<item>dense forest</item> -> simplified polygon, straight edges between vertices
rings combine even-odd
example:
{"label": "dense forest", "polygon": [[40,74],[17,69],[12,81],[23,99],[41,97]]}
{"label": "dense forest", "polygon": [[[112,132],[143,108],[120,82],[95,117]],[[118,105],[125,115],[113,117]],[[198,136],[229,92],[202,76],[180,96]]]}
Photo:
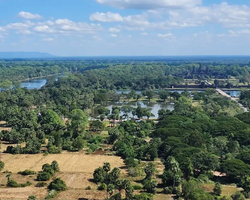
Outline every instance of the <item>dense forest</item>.
{"label": "dense forest", "polygon": [[[1,81],[8,80],[15,81],[19,81],[36,77],[46,76],[54,74],[69,73],[77,72],[81,73],[88,71],[89,75],[95,80],[99,79],[103,75],[107,78],[114,78],[118,79],[122,77],[121,82],[126,82],[118,87],[135,87],[135,86],[128,84],[133,76],[132,75],[144,75],[144,79],[150,79],[147,83],[143,83],[143,80],[139,80],[143,85],[139,87],[144,87],[148,84],[154,84],[153,76],[158,77],[161,79],[165,76],[174,76],[185,79],[227,79],[232,77],[236,77],[243,83],[250,83],[250,78],[249,71],[250,73],[249,59],[243,57],[241,58],[230,59],[226,58],[221,59],[217,58],[209,58],[205,59],[197,58],[183,58],[169,59],[157,58],[152,59],[142,58],[131,58],[97,58],[81,60],[83,59],[61,60],[0,60],[0,77]],[[161,81],[160,79],[158,87],[164,86],[167,84]],[[124,74],[128,75],[128,73],[133,73],[130,77],[123,77]],[[93,73],[92,69],[105,69],[103,70],[98,70]],[[107,67],[110,74],[106,74],[106,69]],[[111,86],[116,88],[116,84]],[[134,84],[138,83],[132,80]],[[110,86],[106,85],[106,87],[112,87]],[[139,77],[134,77],[136,79]]]}
{"label": "dense forest", "polygon": [[[0,120],[5,123],[0,126],[10,128],[2,130],[0,134],[1,141],[8,144],[4,153],[17,154],[59,154],[64,151],[73,152],[85,151],[90,154],[106,149],[106,154],[119,156],[123,159],[126,166],[126,176],[121,176],[121,169],[110,166],[107,155],[107,162],[93,172],[93,180],[98,186],[98,190],[107,192],[109,200],[125,199],[130,200],[152,200],[156,194],[172,195],[174,199],[197,200],[213,200],[217,199],[226,200],[238,200],[250,198],[250,126],[249,113],[243,111],[237,102],[217,94],[215,89],[211,88],[201,92],[189,92],[185,90],[181,93],[169,91],[165,89],[184,82],[183,78],[222,78],[227,79],[231,76],[248,82],[250,67],[247,63],[225,63],[221,61],[184,61],[167,61],[163,60],[153,61],[129,60],[94,60],[57,60],[39,61],[31,60],[0,61],[1,86],[0,99]],[[110,111],[106,105],[110,102],[148,101],[174,104],[174,110],[159,109],[158,119],[154,118],[150,110],[139,105],[135,107],[128,106],[113,106]],[[48,77],[46,85],[40,89],[29,90],[22,87],[17,83],[23,79],[53,74],[66,73],[64,77],[60,77],[56,80]],[[45,177],[51,177],[57,168],[52,165],[47,164],[38,175],[39,179]],[[240,190],[231,195],[222,194],[223,188],[227,185],[234,185]],[[250,91],[242,91],[240,98],[241,103],[250,106]],[[55,179],[50,186],[59,184],[64,190],[68,189],[62,179]],[[116,89],[129,89],[131,92],[118,94]],[[162,163],[163,171],[158,171],[156,163]],[[212,191],[206,190],[205,185],[213,185]],[[140,95],[134,90],[141,90]]]}

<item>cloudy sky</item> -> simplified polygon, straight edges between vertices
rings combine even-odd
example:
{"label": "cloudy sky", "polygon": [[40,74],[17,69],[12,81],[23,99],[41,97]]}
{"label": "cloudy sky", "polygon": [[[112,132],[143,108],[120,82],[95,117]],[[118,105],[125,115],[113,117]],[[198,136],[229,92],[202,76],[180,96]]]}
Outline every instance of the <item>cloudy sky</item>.
{"label": "cloudy sky", "polygon": [[111,55],[250,55],[250,0],[193,0],[0,0],[0,51],[27,51],[46,52],[54,55],[67,56],[88,56]]}

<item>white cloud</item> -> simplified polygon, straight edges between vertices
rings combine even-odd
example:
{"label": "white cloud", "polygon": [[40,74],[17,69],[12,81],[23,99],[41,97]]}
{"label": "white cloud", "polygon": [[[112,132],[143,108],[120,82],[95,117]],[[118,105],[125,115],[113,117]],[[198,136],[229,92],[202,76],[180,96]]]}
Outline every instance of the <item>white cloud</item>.
{"label": "white cloud", "polygon": [[13,29],[17,30],[26,29],[30,27],[30,25],[23,23],[13,23],[9,24],[5,27],[8,29]]}
{"label": "white cloud", "polygon": [[0,28],[0,32],[6,31],[5,30],[5,29],[1,27]]}
{"label": "white cloud", "polygon": [[169,33],[165,34],[159,34],[156,36],[163,38],[168,38],[173,36],[173,34],[172,33]]}
{"label": "white cloud", "polygon": [[250,30],[246,29],[242,29],[244,30],[239,30],[235,31],[231,30],[228,31],[229,35],[229,36],[234,37],[238,37],[244,35],[249,35],[250,37]]}
{"label": "white cloud", "polygon": [[31,34],[31,31],[29,30],[21,30],[17,31],[18,34],[22,34],[27,35]]}
{"label": "white cloud", "polygon": [[114,28],[109,28],[109,32],[118,33],[121,31],[119,28],[112,27]]}
{"label": "white cloud", "polygon": [[142,32],[141,35],[146,36],[148,36],[148,33],[146,32]]}
{"label": "white cloud", "polygon": [[190,7],[201,4],[202,2],[202,0],[96,0],[97,2],[101,4],[110,6],[121,9],[152,9],[173,8],[181,8]]}
{"label": "white cloud", "polygon": [[103,13],[95,12],[97,13],[92,13],[94,14],[90,15],[90,20],[93,21],[108,22],[119,22],[123,21],[123,17],[118,13],[106,12],[108,13]]}
{"label": "white cloud", "polygon": [[22,11],[18,13],[18,17],[28,19],[40,19],[43,17],[37,14],[33,14],[29,12]]}
{"label": "white cloud", "polygon": [[41,40],[43,41],[50,42],[54,41],[54,39],[52,38],[45,38]]}
{"label": "white cloud", "polygon": [[112,37],[117,37],[117,35],[115,34],[111,34]]}
{"label": "white cloud", "polygon": [[175,36],[171,33],[166,33],[168,34],[157,34],[157,37],[165,39],[170,41],[175,40]]}
{"label": "white cloud", "polygon": [[38,32],[53,33],[56,31],[54,30],[48,26],[46,25],[43,25],[39,26],[34,27],[34,29],[33,30]]}

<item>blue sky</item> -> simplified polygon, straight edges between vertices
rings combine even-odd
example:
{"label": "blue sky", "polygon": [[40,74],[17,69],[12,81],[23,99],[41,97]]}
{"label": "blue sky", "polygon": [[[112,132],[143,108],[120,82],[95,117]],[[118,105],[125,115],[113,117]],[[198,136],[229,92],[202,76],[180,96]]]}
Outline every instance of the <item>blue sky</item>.
{"label": "blue sky", "polygon": [[76,56],[135,55],[250,55],[250,0],[244,0],[158,0],[49,0],[0,0],[0,51],[27,51],[46,52],[54,55],[65,56]]}

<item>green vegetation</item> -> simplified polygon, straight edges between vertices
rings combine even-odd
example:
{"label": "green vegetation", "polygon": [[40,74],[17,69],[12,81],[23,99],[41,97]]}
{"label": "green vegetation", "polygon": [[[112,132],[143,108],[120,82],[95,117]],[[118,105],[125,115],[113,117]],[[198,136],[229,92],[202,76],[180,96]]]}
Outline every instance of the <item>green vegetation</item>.
{"label": "green vegetation", "polygon": [[[127,199],[136,200],[150,200],[159,193],[173,195],[177,199],[183,198],[187,200],[243,199],[250,197],[250,116],[248,112],[244,113],[238,103],[216,93],[215,87],[236,87],[240,85],[247,88],[250,81],[250,65],[243,60],[239,63],[229,62],[219,60],[213,61],[174,61],[160,60],[156,61],[128,60],[116,59],[118,60],[52,61],[0,61],[0,89],[0,120],[6,122],[3,126],[9,128],[1,130],[0,137],[8,146],[5,153],[18,154],[58,154],[64,151],[85,151],[89,153],[99,153],[119,156],[123,159],[127,169],[128,175],[121,174],[120,168],[112,168],[108,162],[93,171],[93,180],[98,186],[98,190],[105,190],[109,199],[122,199],[122,193]],[[54,161],[50,164],[44,164],[41,171],[37,175],[36,181],[48,181],[54,176],[53,180],[48,185],[49,192],[47,198],[54,198],[58,192],[68,189],[62,179],[54,177],[59,170],[58,162]],[[66,77],[59,77],[57,81],[52,78],[48,78],[48,83],[39,90],[29,90],[25,88],[20,88],[20,80],[40,76],[59,73],[66,73]],[[159,109],[159,118],[153,120],[151,110],[140,105],[139,101],[163,102],[174,102],[174,111]],[[190,93],[186,90],[180,93],[165,90],[181,84],[185,87],[194,84],[199,87],[210,87],[203,92],[194,92]],[[230,196],[222,196],[224,184],[234,184],[244,189]],[[135,108],[128,105],[122,106],[113,106],[110,111],[106,106],[111,102],[128,102],[133,101],[139,105]],[[250,107],[250,91],[242,91],[240,98],[242,104]],[[7,175],[8,187],[23,187],[31,183],[19,184]],[[26,170],[18,173],[22,175],[34,175],[34,171]],[[127,89],[130,91],[118,94],[116,89]],[[35,187],[45,187],[45,182],[39,182]],[[211,190],[206,189],[205,184],[213,185]],[[205,80],[212,82],[211,86],[206,86]],[[4,168],[4,163],[0,161],[0,170]],[[140,94],[135,90],[141,90]],[[86,190],[92,189],[86,186]]]}

